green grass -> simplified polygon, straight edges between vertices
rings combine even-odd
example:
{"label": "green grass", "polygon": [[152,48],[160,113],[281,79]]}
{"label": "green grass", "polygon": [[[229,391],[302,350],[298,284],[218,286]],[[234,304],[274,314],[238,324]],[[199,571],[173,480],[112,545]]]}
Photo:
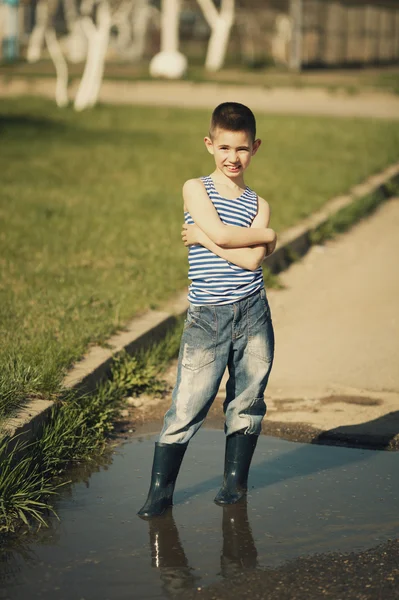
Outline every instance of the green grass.
{"label": "green grass", "polygon": [[377,189],[372,193],[364,197],[358,198],[349,205],[327,219],[328,220],[310,233],[310,244],[321,244],[327,240],[333,238],[338,234],[344,233],[354,224],[373,213],[388,197],[397,196],[399,193],[399,177],[397,176],[383,189]]}
{"label": "green grass", "polygon": [[54,500],[62,486],[66,484],[65,471],[70,467],[98,460],[105,449],[119,411],[128,396],[137,396],[143,393],[161,397],[169,388],[161,376],[172,358],[177,357],[182,327],[182,319],[177,319],[175,324],[161,342],[131,357],[123,353],[116,358],[113,364],[110,377],[99,386],[94,394],[80,396],[71,391],[55,404],[39,438],[29,445],[20,438],[0,440],[0,547],[3,538],[26,527],[47,525],[46,513],[51,512],[55,514]]}
{"label": "green grass", "polygon": [[[32,98],[0,100],[0,160],[1,168],[0,229],[0,417],[10,413],[28,396],[51,396],[59,392],[59,384],[68,367],[79,358],[90,343],[101,343],[131,317],[150,306],[156,307],[187,284],[187,252],[180,240],[182,217],[181,186],[185,179],[212,172],[212,160],[203,147],[202,136],[207,133],[208,111],[153,108],[100,106],[89,112],[77,114],[70,109],[60,111],[52,102]],[[258,131],[263,143],[249,170],[248,183],[272,204],[272,226],[281,231],[321,207],[327,200],[398,158],[399,150],[399,126],[385,121],[269,116],[258,117]]]}

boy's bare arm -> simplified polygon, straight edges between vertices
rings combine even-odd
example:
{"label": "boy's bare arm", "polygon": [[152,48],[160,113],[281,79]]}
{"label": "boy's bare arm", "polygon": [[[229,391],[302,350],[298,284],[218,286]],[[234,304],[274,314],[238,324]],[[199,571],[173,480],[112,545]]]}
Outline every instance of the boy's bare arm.
{"label": "boy's bare arm", "polygon": [[[261,244],[273,243],[276,238],[276,234],[272,229],[257,226],[248,228],[235,226],[229,226],[222,223],[214,206],[209,198],[204,186],[200,180],[193,179],[186,182],[183,187],[183,192],[184,204],[194,221],[213,243],[223,248],[245,248],[249,246],[257,246]],[[183,226],[183,229],[188,228],[188,226]]]}
{"label": "boy's bare arm", "polygon": [[[197,225],[190,225],[187,230],[183,230],[182,237],[186,246],[193,244],[200,244],[218,256],[238,266],[248,270],[255,271],[262,263],[266,255],[271,254],[274,250],[275,244],[266,244],[244,248],[232,249],[223,248],[214,243]],[[270,218],[270,209],[268,203],[261,198],[258,198],[258,212],[251,226],[257,228],[267,228]]]}

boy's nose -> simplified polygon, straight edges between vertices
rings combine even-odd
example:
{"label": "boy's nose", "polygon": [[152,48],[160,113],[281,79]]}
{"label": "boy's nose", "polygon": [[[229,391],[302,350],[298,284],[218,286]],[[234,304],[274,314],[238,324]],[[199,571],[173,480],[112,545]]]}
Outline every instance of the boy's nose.
{"label": "boy's nose", "polygon": [[229,161],[234,164],[235,163],[237,162],[237,157],[238,159],[236,152],[233,152],[229,154]]}

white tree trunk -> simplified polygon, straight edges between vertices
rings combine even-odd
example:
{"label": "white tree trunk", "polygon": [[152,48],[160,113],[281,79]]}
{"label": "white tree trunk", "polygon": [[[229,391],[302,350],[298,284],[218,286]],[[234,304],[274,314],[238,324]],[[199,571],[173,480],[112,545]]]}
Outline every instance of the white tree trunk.
{"label": "white tree trunk", "polygon": [[125,54],[126,49],[130,47],[132,38],[132,29],[131,25],[132,15],[132,3],[130,0],[126,0],[122,2],[117,11],[113,16],[112,21],[112,25],[117,27],[117,31],[116,48],[121,55]]}
{"label": "white tree trunk", "polygon": [[205,64],[205,68],[210,71],[217,71],[221,69],[224,63],[228,44],[231,25],[222,19],[220,19],[214,24],[209,41],[208,46]]}
{"label": "white tree trunk", "polygon": [[133,60],[137,61],[141,60],[144,54],[147,31],[152,12],[148,0],[138,0],[136,3],[132,12],[132,31],[133,37],[132,44],[129,51],[129,57]]}
{"label": "white tree trunk", "polygon": [[144,53],[148,24],[153,11],[149,4],[149,0],[125,0],[119,7],[117,12],[113,15],[112,24],[117,27],[118,33],[116,43],[116,47],[118,54],[133,61],[140,60]]}
{"label": "white tree trunk", "polygon": [[178,51],[179,45],[179,19],[181,0],[162,0],[161,27],[161,52],[174,52]]}
{"label": "white tree trunk", "polygon": [[302,0],[290,0],[290,16],[292,20],[292,26],[293,28],[292,33],[289,64],[290,68],[297,71],[301,70],[302,62],[302,23],[303,9]]}
{"label": "white tree trunk", "polygon": [[211,34],[209,42],[205,64],[206,69],[212,71],[220,70],[224,64],[231,28],[234,22],[235,14],[235,0],[222,0],[219,13],[212,0],[197,0],[200,6],[205,18],[211,29]]}
{"label": "white tree trunk", "polygon": [[82,20],[78,19],[71,24],[71,28],[67,40],[67,51],[68,59],[73,63],[79,63],[84,61],[87,55],[87,39],[82,27],[81,21]]}
{"label": "white tree trunk", "polygon": [[94,105],[97,101],[103,75],[105,56],[108,47],[111,23],[111,17],[110,8],[107,0],[101,0],[98,6],[97,13],[96,26],[91,18],[85,17],[82,21],[82,25],[88,38],[88,52],[84,71],[75,100],[74,106],[76,110],[81,110]]}
{"label": "white tree trunk", "polygon": [[56,72],[56,93],[55,91],[56,102],[59,107],[65,107],[68,103],[68,67],[60,46],[58,42],[54,28],[47,27],[44,34],[49,53],[54,64]]}
{"label": "white tree trunk", "polygon": [[44,43],[45,34],[49,18],[49,6],[47,0],[40,0],[37,5],[35,14],[36,18],[36,23],[30,36],[27,51],[27,60],[30,64],[36,62],[40,59],[42,47]]}
{"label": "white tree trunk", "polygon": [[80,17],[77,7],[76,0],[63,0],[64,11],[67,28],[69,33],[67,39],[67,55],[70,61],[74,63],[84,62],[87,52],[87,40],[82,28]]}
{"label": "white tree trunk", "polygon": [[150,64],[150,73],[152,76],[165,77],[171,79],[176,79],[180,78],[185,74],[187,67],[187,60],[183,54],[179,52],[179,20],[181,0],[162,0],[161,25],[161,51],[154,56]]}

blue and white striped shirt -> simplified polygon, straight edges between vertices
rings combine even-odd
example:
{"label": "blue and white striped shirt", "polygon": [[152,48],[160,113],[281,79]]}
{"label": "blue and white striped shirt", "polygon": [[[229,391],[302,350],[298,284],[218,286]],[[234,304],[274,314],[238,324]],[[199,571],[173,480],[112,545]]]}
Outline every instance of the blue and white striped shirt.
{"label": "blue and white striped shirt", "polygon": [[[204,305],[213,304],[217,305],[233,303],[259,290],[264,286],[262,268],[260,267],[254,271],[247,270],[219,257],[201,245],[195,245],[189,247],[189,271],[188,276],[192,283],[189,287],[188,300],[195,305]],[[258,207],[257,194],[247,186],[242,195],[235,199],[227,199],[220,196],[210,176],[201,177],[209,197],[214,205],[222,222],[227,225],[250,227],[257,213]],[[191,216],[186,210],[184,216],[186,224],[195,224]]]}

